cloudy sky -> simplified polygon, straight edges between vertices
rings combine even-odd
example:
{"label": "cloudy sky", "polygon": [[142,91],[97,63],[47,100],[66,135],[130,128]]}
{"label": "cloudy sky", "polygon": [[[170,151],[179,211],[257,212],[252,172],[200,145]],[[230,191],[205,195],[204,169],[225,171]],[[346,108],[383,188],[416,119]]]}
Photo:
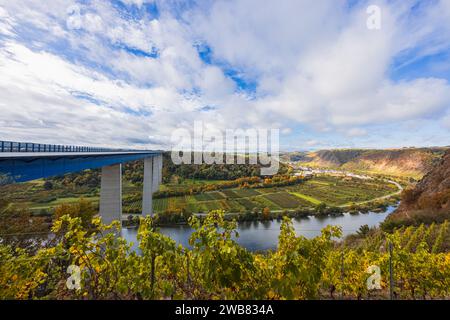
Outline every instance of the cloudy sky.
{"label": "cloudy sky", "polygon": [[[416,1],[412,0],[384,1],[332,0],[225,0],[221,1],[169,0],[0,0],[0,139],[7,140],[88,145],[166,148],[170,147],[170,134],[177,128],[192,128],[195,120],[201,120],[217,129],[256,128],[280,128],[282,150],[353,147],[389,147],[450,145],[450,0]],[[367,29],[368,5],[378,5],[381,10],[381,30]]]}

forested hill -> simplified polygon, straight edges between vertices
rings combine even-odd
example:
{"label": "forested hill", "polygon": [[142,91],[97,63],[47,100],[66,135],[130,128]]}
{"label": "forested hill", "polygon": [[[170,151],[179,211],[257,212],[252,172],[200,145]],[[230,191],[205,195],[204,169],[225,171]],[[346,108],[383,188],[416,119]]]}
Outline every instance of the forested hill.
{"label": "forested hill", "polygon": [[[177,165],[173,163],[170,152],[163,153],[163,178],[164,182],[168,182],[175,178],[190,179],[223,180],[233,180],[245,177],[260,176],[261,165],[248,164],[247,159],[245,164],[183,164]],[[100,169],[94,169],[81,172],[67,174],[63,176],[47,179],[61,181],[64,185],[69,185],[93,187],[99,186],[100,182]],[[143,161],[132,161],[124,164],[123,174],[125,179],[135,183],[141,183],[143,179]],[[283,174],[287,172],[287,166],[280,164],[279,174]]]}
{"label": "forested hill", "polygon": [[[170,152],[166,152],[164,155],[164,159],[163,176],[167,178],[174,176],[178,176],[183,178],[217,180],[233,180],[244,177],[259,176],[260,174],[261,165],[257,164],[248,164],[248,158],[242,158],[242,156],[235,156],[235,164],[226,164],[224,159],[224,164],[184,164],[178,165],[174,164],[171,158]],[[280,163],[279,173],[282,174],[286,173],[287,167]],[[245,164],[238,164],[238,157],[240,157],[240,160],[245,162]]]}
{"label": "forested hill", "polygon": [[443,147],[441,148],[413,148],[391,149],[347,149],[325,150],[310,152],[294,152],[283,154],[281,159],[285,161],[297,162],[300,165],[315,167],[324,167],[355,171],[365,171],[371,173],[387,174],[397,176],[408,176],[416,178],[420,178],[429,171],[438,163],[448,148]]}

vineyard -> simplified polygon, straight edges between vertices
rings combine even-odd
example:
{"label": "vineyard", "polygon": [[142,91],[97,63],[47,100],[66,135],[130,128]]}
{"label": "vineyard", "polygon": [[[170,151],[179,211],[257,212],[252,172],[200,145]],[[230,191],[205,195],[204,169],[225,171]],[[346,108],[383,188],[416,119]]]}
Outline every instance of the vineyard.
{"label": "vineyard", "polygon": [[[191,195],[176,196],[154,199],[154,211],[158,213],[167,211],[182,210],[193,213],[204,213],[214,210],[223,210],[227,212],[239,213],[256,209],[261,210],[266,207],[273,211],[290,210],[300,208],[311,208],[323,203],[329,206],[345,206],[354,203],[367,201],[398,191],[395,186],[384,181],[355,179],[347,180],[339,177],[325,176],[319,176],[312,179],[291,186],[256,188],[235,188],[212,191]],[[141,199],[124,204],[124,213],[140,213]],[[171,184],[163,187],[168,190],[172,188]]]}
{"label": "vineyard", "polygon": [[[319,176],[309,179],[301,179],[295,180],[293,176],[281,176],[267,184],[258,177],[247,177],[229,181],[217,180],[173,179],[162,185],[159,194],[155,194],[153,201],[154,212],[159,213],[173,212],[206,213],[212,210],[223,210],[228,213],[243,213],[268,208],[274,212],[281,212],[285,210],[311,209],[322,203],[330,207],[339,206],[349,206],[354,203],[375,199],[396,192],[397,188],[393,185],[377,179],[367,180],[354,178],[349,180],[342,177],[324,176]],[[0,191],[6,195],[6,199],[13,207],[28,208],[37,216],[51,216],[55,208],[64,203],[77,203],[81,197],[98,206],[98,195],[97,176],[94,172],[88,171],[78,175],[70,175],[62,180],[55,179],[51,188],[45,189],[43,179],[17,185],[0,186]],[[142,212],[142,184],[128,180],[124,180],[123,189],[123,214],[137,214]],[[93,180],[89,186],[84,185],[73,187],[74,182],[70,182],[69,176],[83,184],[87,178]]]}
{"label": "vineyard", "polygon": [[449,228],[448,223],[398,229],[392,235],[377,230],[350,243],[337,241],[341,235],[339,227],[328,227],[322,230],[321,235],[312,239],[296,236],[291,221],[287,218],[283,219],[277,250],[261,253],[251,253],[232,240],[237,222],[225,220],[223,211],[212,211],[203,219],[191,217],[190,223],[194,231],[190,239],[190,248],[183,248],[154,228],[151,218],[142,219],[138,235],[140,252],[133,251],[130,244],[115,234],[118,224],[103,226],[98,219],[94,219],[88,229],[83,228],[80,218],[61,217],[53,226],[54,239],[43,241],[43,247],[33,252],[0,244],[0,298],[8,299],[239,299],[388,299],[391,288],[394,299],[450,299],[450,277]]}

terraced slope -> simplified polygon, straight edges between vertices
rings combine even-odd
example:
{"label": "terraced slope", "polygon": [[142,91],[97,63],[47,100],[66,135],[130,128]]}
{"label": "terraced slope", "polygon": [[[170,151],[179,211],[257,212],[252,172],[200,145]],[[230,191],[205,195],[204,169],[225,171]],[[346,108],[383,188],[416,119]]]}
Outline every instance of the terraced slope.
{"label": "terraced slope", "polygon": [[287,153],[282,156],[283,161],[292,161],[296,162],[300,165],[313,167],[332,168],[352,171],[356,171],[397,176],[407,176],[419,179],[431,169],[442,157],[445,152],[448,148],[405,148],[401,149],[372,150],[360,149],[349,149],[323,150],[312,152],[301,152]]}

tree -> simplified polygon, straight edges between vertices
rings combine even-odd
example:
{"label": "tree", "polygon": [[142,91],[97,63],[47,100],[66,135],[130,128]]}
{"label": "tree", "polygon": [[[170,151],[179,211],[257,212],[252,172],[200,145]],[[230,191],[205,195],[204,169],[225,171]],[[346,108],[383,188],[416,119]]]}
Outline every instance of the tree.
{"label": "tree", "polygon": [[[9,245],[14,248],[25,248],[30,252],[34,252],[39,249],[43,242],[47,239],[48,233],[50,230],[50,225],[43,216],[34,216],[30,211],[13,207],[2,210],[0,217],[0,244]],[[34,237],[30,237],[31,234]]]}
{"label": "tree", "polygon": [[47,180],[46,180],[43,185],[44,189],[47,190],[52,190],[53,188],[53,183],[51,181]]}
{"label": "tree", "polygon": [[361,226],[360,226],[359,230],[357,232],[358,235],[362,237],[364,237],[368,235],[370,230],[369,226],[366,224]]}
{"label": "tree", "polygon": [[264,209],[263,207],[262,214],[262,219],[265,220],[269,220],[270,218],[270,208],[266,207]]}
{"label": "tree", "polygon": [[315,210],[317,214],[322,215],[326,213],[326,209],[327,207],[325,203],[322,202],[316,205]]}
{"label": "tree", "polygon": [[66,215],[71,216],[69,217],[75,218],[80,217],[82,224],[85,228],[89,228],[91,224],[91,220],[96,213],[96,211],[93,207],[90,202],[82,198],[81,198],[78,203],[72,204],[63,204],[55,208],[55,215],[56,219],[59,219]]}

